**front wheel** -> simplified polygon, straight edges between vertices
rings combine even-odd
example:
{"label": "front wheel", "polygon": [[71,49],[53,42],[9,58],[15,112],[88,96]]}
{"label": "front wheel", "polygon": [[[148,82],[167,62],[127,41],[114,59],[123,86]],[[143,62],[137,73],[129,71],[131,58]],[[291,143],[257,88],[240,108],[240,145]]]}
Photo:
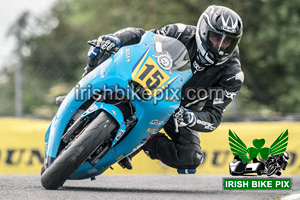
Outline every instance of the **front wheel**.
{"label": "front wheel", "polygon": [[75,138],[71,145],[60,154],[56,159],[42,174],[41,178],[41,182],[42,186],[46,189],[50,189],[54,190],[63,185],[65,181],[69,178],[71,174],[75,172],[88,158],[95,150],[111,136],[111,133],[118,125],[114,118],[104,111],[99,114],[99,116],[95,119],[94,119],[80,135],[77,139]]}

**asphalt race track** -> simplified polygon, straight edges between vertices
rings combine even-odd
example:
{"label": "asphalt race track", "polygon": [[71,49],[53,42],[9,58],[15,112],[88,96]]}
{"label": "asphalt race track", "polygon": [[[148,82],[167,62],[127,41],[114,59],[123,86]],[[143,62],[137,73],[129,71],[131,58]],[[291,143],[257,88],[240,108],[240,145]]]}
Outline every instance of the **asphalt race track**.
{"label": "asphalt race track", "polygon": [[299,193],[300,187],[300,176],[292,176],[292,184],[293,190],[286,191],[282,190],[262,190],[256,191],[252,190],[234,191],[226,191],[222,190],[222,177],[228,177],[230,176],[210,175],[103,175],[96,177],[95,181],[86,180],[72,181],[67,181],[64,186],[56,190],[46,190],[40,185],[40,175],[0,175],[0,199],[6,200],[15,199],[13,200],[26,199],[30,200],[35,199],[43,200],[44,199],[63,200],[68,199],[73,200],[106,199],[110,200],[117,199],[128,199],[132,200],[139,199],[178,199],[182,200],[187,199],[216,199],[220,200],[227,199],[245,200],[252,199],[258,200],[263,199],[279,199],[291,193]]}

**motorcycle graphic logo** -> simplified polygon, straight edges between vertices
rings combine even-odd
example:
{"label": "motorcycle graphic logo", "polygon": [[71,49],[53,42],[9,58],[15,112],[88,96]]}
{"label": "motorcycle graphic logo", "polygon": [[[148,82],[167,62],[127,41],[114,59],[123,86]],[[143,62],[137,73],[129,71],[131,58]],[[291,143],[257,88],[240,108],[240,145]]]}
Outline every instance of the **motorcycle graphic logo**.
{"label": "motorcycle graphic logo", "polygon": [[232,152],[234,156],[234,160],[229,165],[230,175],[243,175],[249,173],[256,173],[259,175],[266,174],[269,176],[275,174],[279,176],[281,175],[281,169],[285,170],[287,165],[287,161],[289,158],[289,154],[290,153],[286,152],[288,141],[288,130],[280,134],[278,138],[274,141],[270,147],[264,147],[265,143],[265,139],[255,139],[252,141],[253,147],[248,148],[243,141],[239,138],[237,134],[229,130],[229,145]]}

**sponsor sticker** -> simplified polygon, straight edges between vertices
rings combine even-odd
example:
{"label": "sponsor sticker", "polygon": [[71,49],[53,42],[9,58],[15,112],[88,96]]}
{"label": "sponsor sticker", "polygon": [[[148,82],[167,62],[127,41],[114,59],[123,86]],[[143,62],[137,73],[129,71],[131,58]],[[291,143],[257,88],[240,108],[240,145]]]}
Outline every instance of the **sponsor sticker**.
{"label": "sponsor sticker", "polygon": [[145,131],[148,132],[155,133],[160,131],[161,128],[149,128]]}
{"label": "sponsor sticker", "polygon": [[88,110],[89,113],[94,111],[98,109],[98,107],[99,106],[95,105],[90,108]]}
{"label": "sponsor sticker", "polygon": [[122,129],[116,137],[117,140],[119,140],[122,136],[124,132]]}
{"label": "sponsor sticker", "polygon": [[155,120],[150,121],[149,124],[154,125],[162,125],[167,122],[163,121],[159,121],[155,119]]}
{"label": "sponsor sticker", "polygon": [[170,54],[169,56],[166,52],[166,54],[161,55],[157,57],[158,63],[162,69],[163,68],[165,70],[170,70],[172,66],[172,60],[170,56]]}

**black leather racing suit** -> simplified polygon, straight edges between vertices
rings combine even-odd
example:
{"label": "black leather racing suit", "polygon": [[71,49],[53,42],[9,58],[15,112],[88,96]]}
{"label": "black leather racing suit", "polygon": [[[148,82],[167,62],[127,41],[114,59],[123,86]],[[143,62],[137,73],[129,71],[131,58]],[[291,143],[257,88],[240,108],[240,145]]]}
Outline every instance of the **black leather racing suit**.
{"label": "black leather racing suit", "polygon": [[[145,144],[144,149],[152,159],[158,159],[169,166],[180,169],[194,169],[202,163],[203,159],[203,154],[201,150],[198,132],[210,132],[216,129],[222,121],[222,114],[227,106],[233,99],[242,86],[242,83],[244,78],[239,59],[239,51],[237,47],[231,58],[221,65],[209,66],[210,67],[201,66],[199,58],[195,36],[196,28],[195,26],[180,24],[172,24],[166,26],[159,30],[157,29],[150,30],[155,33],[175,38],[182,42],[188,50],[192,65],[192,69],[194,74],[192,78],[186,83],[182,91],[182,105],[195,113],[197,120],[196,125],[191,128],[179,128],[179,133],[176,133],[173,118],[170,119],[164,128],[167,134],[170,136],[171,140],[161,133],[159,133]],[[125,28],[113,34],[121,40],[121,46],[124,46],[138,43],[145,31],[139,28]]]}

